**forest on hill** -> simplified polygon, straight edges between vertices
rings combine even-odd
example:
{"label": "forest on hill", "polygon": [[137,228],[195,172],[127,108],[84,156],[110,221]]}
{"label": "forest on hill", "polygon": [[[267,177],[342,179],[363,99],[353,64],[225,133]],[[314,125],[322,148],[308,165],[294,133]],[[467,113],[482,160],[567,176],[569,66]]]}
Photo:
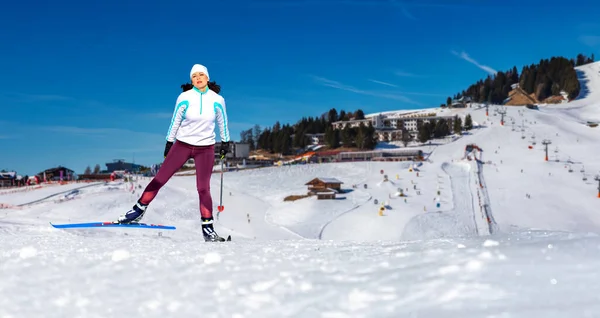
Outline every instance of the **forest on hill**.
{"label": "forest on hill", "polygon": [[516,66],[509,70],[505,71],[500,71],[493,75],[489,75],[486,79],[481,79],[456,95],[447,98],[446,105],[450,105],[452,101],[464,97],[470,97],[473,102],[481,103],[485,102],[497,104],[502,104],[508,97],[514,83],[516,84],[528,94],[534,94],[537,100],[541,101],[551,96],[559,95],[561,91],[567,92],[569,100],[577,97],[580,91],[580,86],[575,67],[594,62],[594,54],[589,57],[579,53],[575,59],[568,59],[564,57],[553,57],[549,59],[541,59],[538,64],[525,65],[519,74]]}

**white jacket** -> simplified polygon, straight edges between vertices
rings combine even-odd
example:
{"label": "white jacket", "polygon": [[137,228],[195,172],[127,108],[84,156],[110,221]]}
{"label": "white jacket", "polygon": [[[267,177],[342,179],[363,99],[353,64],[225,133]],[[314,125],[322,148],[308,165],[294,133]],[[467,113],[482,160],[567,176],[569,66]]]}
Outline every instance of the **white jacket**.
{"label": "white jacket", "polygon": [[228,142],[230,139],[227,116],[224,98],[213,91],[207,88],[206,92],[202,92],[194,87],[194,88],[180,94],[177,100],[171,123],[167,135],[167,141],[172,142],[178,140],[196,146],[203,146],[215,144],[215,120],[218,124],[220,133],[221,141]]}

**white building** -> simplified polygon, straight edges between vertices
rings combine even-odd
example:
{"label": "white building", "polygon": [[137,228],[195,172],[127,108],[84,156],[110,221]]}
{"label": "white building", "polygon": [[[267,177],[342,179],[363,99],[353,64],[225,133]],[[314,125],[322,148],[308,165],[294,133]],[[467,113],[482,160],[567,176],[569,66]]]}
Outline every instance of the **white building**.
{"label": "white building", "polygon": [[362,120],[339,121],[332,123],[333,129],[342,129],[347,125],[352,128],[357,127],[362,123],[367,126],[371,123],[375,130],[380,141],[396,141],[402,139],[402,132],[406,131],[411,135],[411,139],[417,135],[419,123],[429,122],[433,120],[445,119],[452,125],[456,117],[455,115],[445,116],[438,116],[435,111],[428,112],[418,111],[400,111],[398,112],[389,112],[370,115]]}

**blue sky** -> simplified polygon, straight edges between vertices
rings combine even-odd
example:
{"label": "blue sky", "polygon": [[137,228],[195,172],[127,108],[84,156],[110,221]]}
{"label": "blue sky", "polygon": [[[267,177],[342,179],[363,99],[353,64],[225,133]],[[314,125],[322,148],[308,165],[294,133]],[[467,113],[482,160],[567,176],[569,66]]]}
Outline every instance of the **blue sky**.
{"label": "blue sky", "polygon": [[365,0],[233,0],[176,2],[158,1],[62,1],[38,2],[13,1],[4,4],[0,14],[0,123],[1,169],[14,170],[21,174],[32,174],[60,164],[81,173],[86,167],[122,159],[148,165],[161,162],[167,128],[181,84],[189,81],[189,70],[194,63],[206,64],[213,79],[222,85],[222,94],[226,100],[232,137],[238,141],[240,131],[254,125],[269,126],[276,121],[294,123],[303,116],[317,116],[333,108],[349,110],[363,109],[366,113],[398,109],[434,107],[489,73],[533,63],[552,56],[574,57],[579,53],[600,55],[600,23],[597,18],[600,6],[596,1],[580,1],[568,8],[561,2],[544,1],[422,0],[415,1]]}

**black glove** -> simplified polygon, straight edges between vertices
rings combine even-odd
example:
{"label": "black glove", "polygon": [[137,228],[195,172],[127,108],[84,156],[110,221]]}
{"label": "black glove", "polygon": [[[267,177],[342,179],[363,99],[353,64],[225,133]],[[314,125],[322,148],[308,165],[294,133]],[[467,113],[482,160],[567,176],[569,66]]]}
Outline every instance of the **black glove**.
{"label": "black glove", "polygon": [[231,143],[227,142],[221,142],[221,145],[219,153],[223,157],[228,153],[230,148],[229,145]]}
{"label": "black glove", "polygon": [[164,154],[164,158],[166,158],[169,151],[173,144],[173,142],[170,142],[168,140],[165,146]]}

